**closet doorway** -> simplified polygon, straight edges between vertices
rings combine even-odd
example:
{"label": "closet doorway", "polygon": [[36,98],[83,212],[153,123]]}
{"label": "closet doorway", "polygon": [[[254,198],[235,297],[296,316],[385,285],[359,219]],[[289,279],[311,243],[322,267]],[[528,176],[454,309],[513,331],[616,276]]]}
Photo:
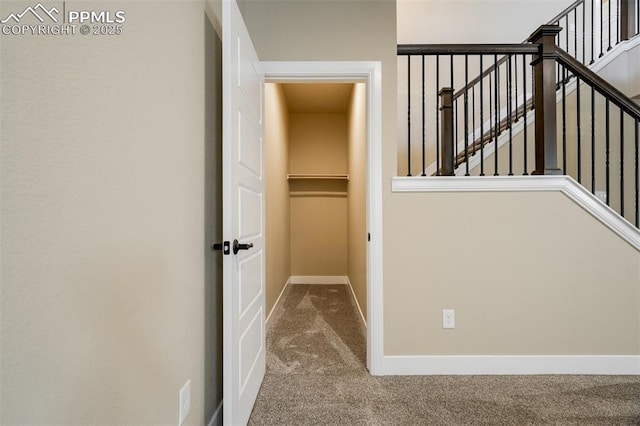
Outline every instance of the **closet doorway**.
{"label": "closet doorway", "polygon": [[265,163],[265,220],[266,270],[265,297],[267,312],[271,312],[287,284],[346,284],[356,302],[362,322],[366,324],[367,280],[367,92],[365,82],[266,82],[265,87],[265,131],[264,135]]}

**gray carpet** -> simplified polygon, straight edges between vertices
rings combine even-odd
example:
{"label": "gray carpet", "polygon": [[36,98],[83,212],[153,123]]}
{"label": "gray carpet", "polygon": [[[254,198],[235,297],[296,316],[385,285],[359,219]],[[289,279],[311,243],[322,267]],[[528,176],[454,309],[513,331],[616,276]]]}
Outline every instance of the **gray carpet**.
{"label": "gray carpet", "polygon": [[348,287],[344,285],[290,285],[269,324],[267,332],[267,372],[250,420],[249,425],[640,425],[640,376],[405,376],[371,377],[365,367],[366,348],[364,334]]}

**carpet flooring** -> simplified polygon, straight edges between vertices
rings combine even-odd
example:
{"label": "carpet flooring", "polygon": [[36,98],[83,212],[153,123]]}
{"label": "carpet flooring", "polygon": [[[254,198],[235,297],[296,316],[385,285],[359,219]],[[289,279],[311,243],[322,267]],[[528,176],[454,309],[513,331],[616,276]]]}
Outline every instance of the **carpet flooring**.
{"label": "carpet flooring", "polygon": [[348,285],[289,285],[269,323],[267,331],[267,371],[249,422],[252,425],[640,425],[640,376],[396,376],[372,377],[365,368],[366,352],[365,335]]}

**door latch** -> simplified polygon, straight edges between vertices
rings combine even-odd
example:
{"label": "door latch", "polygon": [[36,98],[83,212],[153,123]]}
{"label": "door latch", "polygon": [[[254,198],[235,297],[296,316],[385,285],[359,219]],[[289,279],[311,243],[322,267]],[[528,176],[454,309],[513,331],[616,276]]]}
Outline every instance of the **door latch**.
{"label": "door latch", "polygon": [[211,246],[211,250],[214,251],[222,250],[223,251],[223,255],[229,255],[230,253],[230,243],[229,241],[225,241],[222,243],[216,243]]}

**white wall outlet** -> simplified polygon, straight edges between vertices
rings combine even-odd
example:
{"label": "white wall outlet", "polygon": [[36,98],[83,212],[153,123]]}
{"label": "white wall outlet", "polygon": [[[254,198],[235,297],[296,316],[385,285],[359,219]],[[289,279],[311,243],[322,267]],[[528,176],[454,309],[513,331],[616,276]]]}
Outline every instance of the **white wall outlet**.
{"label": "white wall outlet", "polygon": [[607,192],[605,191],[595,191],[595,196],[601,201],[606,204],[607,202]]}
{"label": "white wall outlet", "polygon": [[455,311],[452,309],[443,309],[442,314],[442,325],[443,329],[451,329],[455,328]]}
{"label": "white wall outlet", "polygon": [[189,379],[179,392],[179,421],[178,426],[182,425],[190,410],[190,381]]}

